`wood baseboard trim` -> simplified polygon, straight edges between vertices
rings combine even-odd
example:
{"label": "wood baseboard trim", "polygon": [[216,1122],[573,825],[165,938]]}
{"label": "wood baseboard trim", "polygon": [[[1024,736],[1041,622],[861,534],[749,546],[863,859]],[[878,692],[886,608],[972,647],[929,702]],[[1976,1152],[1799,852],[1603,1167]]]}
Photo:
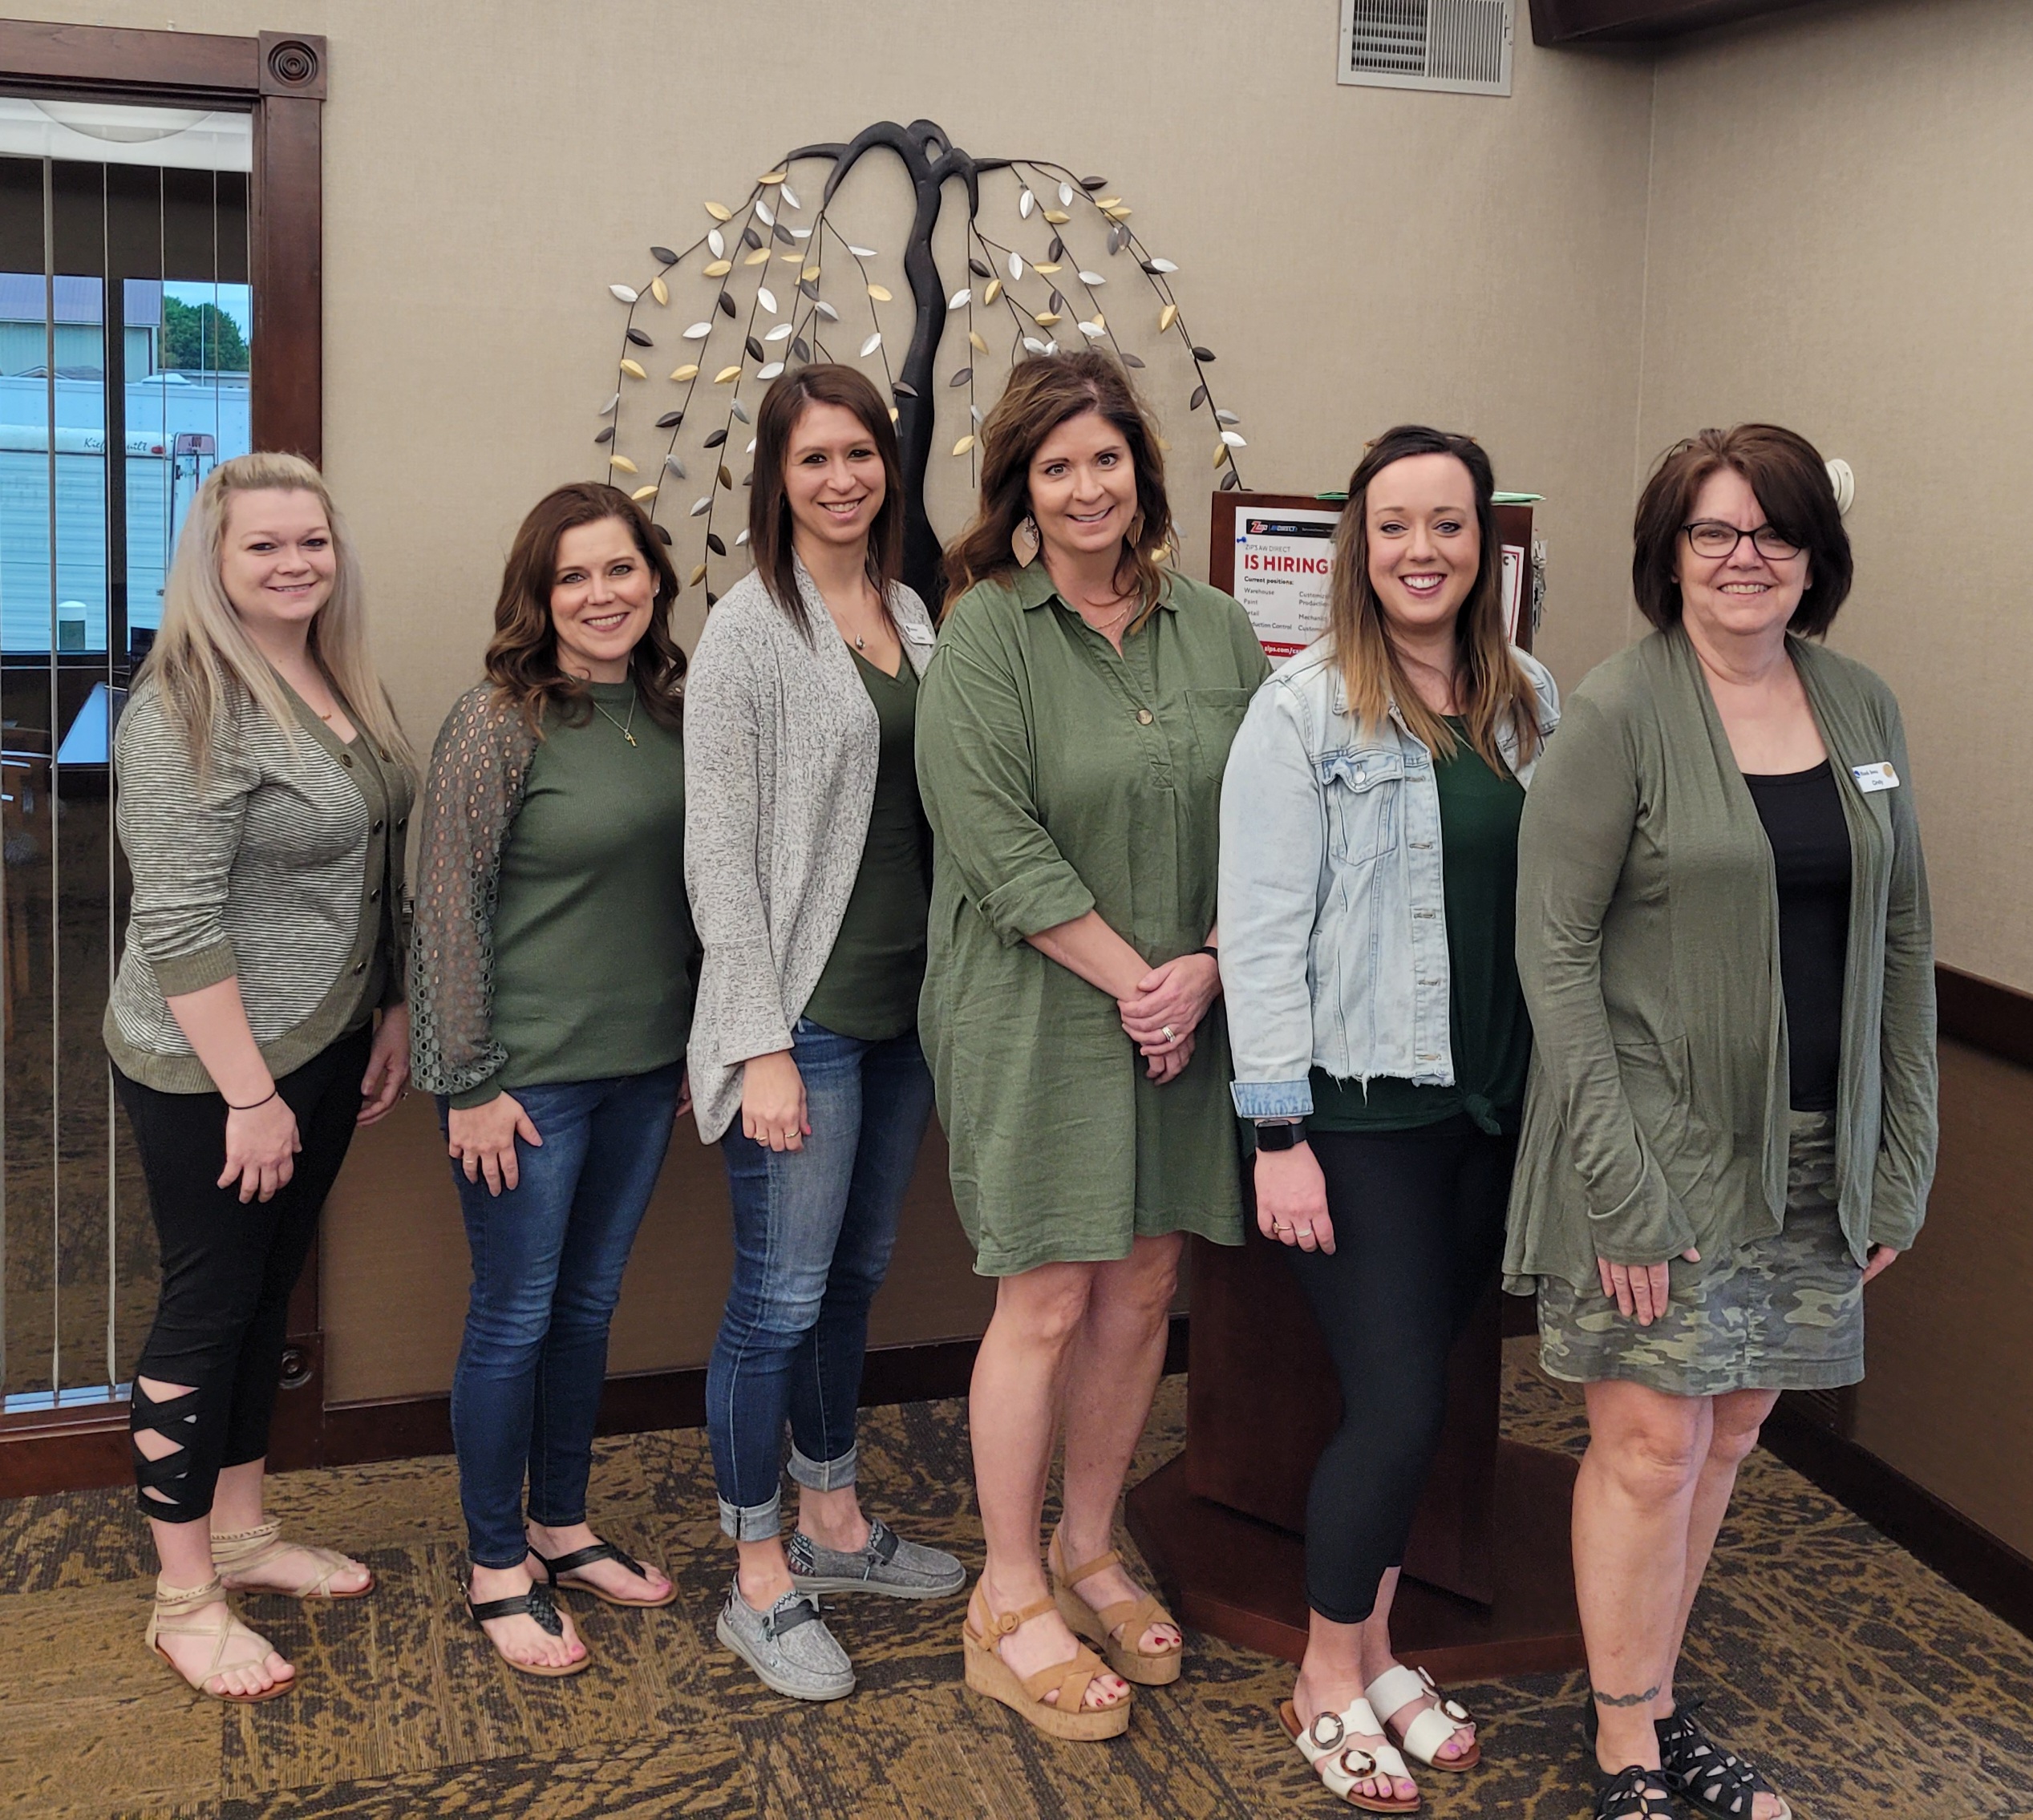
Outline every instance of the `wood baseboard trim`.
{"label": "wood baseboard trim", "polygon": [[1940,1034],[2023,1066],[2033,1067],[2033,994],[1946,965],[1936,965],[1936,982]]}
{"label": "wood baseboard trim", "polygon": [[1781,1401],[1764,1426],[1763,1442],[1775,1455],[1979,1604],[2023,1632],[2033,1636],[2033,1561],[1866,1450]]}

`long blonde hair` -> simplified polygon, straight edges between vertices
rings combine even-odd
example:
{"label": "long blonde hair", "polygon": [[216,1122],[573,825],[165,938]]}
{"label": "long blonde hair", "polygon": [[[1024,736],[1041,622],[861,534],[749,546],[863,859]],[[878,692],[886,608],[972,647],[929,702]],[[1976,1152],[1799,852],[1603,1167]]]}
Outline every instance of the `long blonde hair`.
{"label": "long blonde hair", "polygon": [[1456,619],[1456,643],[1460,697],[1471,745],[1492,769],[1505,768],[1496,738],[1502,721],[1510,719],[1521,760],[1531,758],[1540,744],[1536,690],[1511,652],[1505,625],[1500,547],[1495,518],[1492,471],[1488,456],[1472,439],[1419,426],[1399,426],[1371,443],[1349,482],[1347,501],[1335,534],[1327,625],[1351,709],[1367,729],[1379,730],[1394,704],[1407,731],[1441,758],[1454,754],[1456,740],[1444,718],[1428,707],[1411,681],[1387,628],[1384,611],[1368,573],[1367,490],[1377,475],[1398,460],[1431,453],[1452,455],[1466,468],[1473,486],[1480,548],[1478,575]]}
{"label": "long blonde hair", "polygon": [[318,468],[301,456],[258,451],[221,462],[205,479],[188,512],[165,584],[161,625],[136,683],[152,680],[186,736],[194,767],[207,775],[215,726],[221,716],[249,700],[273,722],[294,749],[300,728],[281,677],[245,630],[221,580],[221,556],[232,498],[237,494],[266,490],[308,492],[317,498],[330,531],[336,568],[332,593],[309,627],[308,650],[339,696],[347,713],[379,750],[406,766],[410,759],[407,741],[371,660],[366,630],[362,573],[351,536]]}

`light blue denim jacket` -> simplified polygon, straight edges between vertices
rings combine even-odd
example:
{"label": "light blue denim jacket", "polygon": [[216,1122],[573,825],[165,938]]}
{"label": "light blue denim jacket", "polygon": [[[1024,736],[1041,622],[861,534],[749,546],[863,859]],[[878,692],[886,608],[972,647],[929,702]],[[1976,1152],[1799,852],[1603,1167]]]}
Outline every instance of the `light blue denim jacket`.
{"label": "light blue denim jacket", "polygon": [[[1435,1086],[1454,1083],[1439,795],[1432,753],[1406,729],[1394,706],[1385,726],[1367,730],[1351,712],[1341,673],[1323,640],[1278,670],[1255,694],[1230,750],[1223,784],[1219,868],[1219,955],[1236,1078],[1231,1093],[1239,1117],[1304,1117],[1312,1111],[1310,1070],[1365,1082],[1379,1074]],[[1527,653],[1513,650],[1537,692],[1541,738],[1558,723],[1558,691],[1549,673]],[[1518,763],[1517,737],[1507,724],[1498,745],[1521,783],[1529,787],[1534,762]]]}

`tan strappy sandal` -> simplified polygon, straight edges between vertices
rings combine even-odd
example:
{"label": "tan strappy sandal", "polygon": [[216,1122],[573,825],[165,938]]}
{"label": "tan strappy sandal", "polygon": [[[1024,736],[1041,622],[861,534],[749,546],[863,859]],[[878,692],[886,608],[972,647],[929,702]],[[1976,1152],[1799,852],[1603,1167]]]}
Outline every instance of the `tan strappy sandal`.
{"label": "tan strappy sandal", "polygon": [[[238,1693],[213,1689],[209,1681],[233,1669],[261,1664],[273,1651],[268,1641],[238,1621],[225,1604],[225,1587],[217,1576],[204,1585],[190,1590],[168,1587],[158,1578],[152,1612],[145,1632],[146,1645],[196,1691],[227,1703],[253,1705],[291,1693],[296,1685],[294,1676],[276,1682],[262,1693]],[[164,1636],[207,1637],[214,1640],[210,1664],[195,1678],[187,1674],[161,1645]],[[200,1623],[189,1621],[192,1613],[214,1604],[220,1608],[215,1618]],[[228,1656],[235,1644],[241,1645],[239,1653]]]}
{"label": "tan strappy sandal", "polygon": [[1146,1652],[1139,1646],[1144,1632],[1156,1623],[1177,1628],[1176,1621],[1154,1595],[1116,1601],[1097,1610],[1089,1606],[1075,1590],[1081,1582],[1120,1562],[1120,1553],[1112,1550],[1069,1572],[1062,1572],[1059,1534],[1055,1529],[1047,1553],[1056,1608],[1075,1634],[1100,1647],[1113,1672],[1133,1683],[1148,1686],[1166,1685],[1178,1680],[1182,1667],[1182,1644],[1175,1643],[1161,1650]]}
{"label": "tan strappy sandal", "polygon": [[[348,1600],[366,1596],[375,1590],[376,1581],[370,1569],[366,1585],[353,1590],[334,1590],[330,1583],[337,1575],[362,1566],[333,1551],[313,1545],[282,1541],[279,1521],[269,1519],[247,1531],[213,1533],[211,1538],[213,1564],[222,1581],[232,1590],[270,1591],[300,1600]],[[301,1584],[293,1587],[237,1585],[236,1579],[290,1551],[309,1556],[318,1571]]]}
{"label": "tan strappy sandal", "polygon": [[[1133,1693],[1111,1707],[1087,1709],[1082,1705],[1087,1687],[1104,1668],[1100,1659],[1083,1645],[1070,1660],[1050,1665],[1029,1676],[1020,1676],[1000,1656],[997,1645],[1024,1624],[1055,1608],[1052,1599],[1042,1599],[1012,1613],[995,1614],[978,1582],[962,1625],[965,1682],[973,1690],[1008,1706],[1045,1735],[1068,1741],[1096,1741],[1122,1735],[1128,1729]],[[1043,1697],[1055,1689],[1059,1697],[1055,1704]]]}

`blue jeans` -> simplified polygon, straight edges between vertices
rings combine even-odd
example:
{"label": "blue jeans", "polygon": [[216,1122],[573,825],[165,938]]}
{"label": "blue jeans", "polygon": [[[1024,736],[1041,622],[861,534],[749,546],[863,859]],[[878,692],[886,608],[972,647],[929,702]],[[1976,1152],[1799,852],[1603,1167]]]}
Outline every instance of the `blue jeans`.
{"label": "blue jeans", "polygon": [[722,1140],[733,1210],[735,1264],[726,1309],[707,1369],[707,1409],[722,1531],[740,1541],[767,1540],[780,1534],[783,1438],[788,1419],[792,1437],[789,1474],[800,1486],[823,1491],[853,1484],[857,1473],[856,1426],[869,1306],[886,1273],[901,1209],[933,1106],[933,1084],[916,1034],[875,1043],[845,1037],[800,1019],[793,1033],[793,1054],[804,1084],[811,1130],[800,1151],[776,1152],[743,1135],[738,1120]]}
{"label": "blue jeans", "polygon": [[[519,1566],[526,1556],[523,1488],[527,1473],[528,1519],[549,1527],[584,1522],[592,1442],[605,1371],[609,1329],[630,1248],[660,1170],[671,1134],[682,1066],[676,1063],[643,1074],[531,1086],[514,1092],[543,1140],[537,1147],[516,1139],[519,1185],[496,1196],[452,1163],[474,1272],[469,1307],[452,1390],[452,1423],[472,1562],[499,1569]],[[448,1123],[446,1100],[439,1099],[441,1126]]]}

